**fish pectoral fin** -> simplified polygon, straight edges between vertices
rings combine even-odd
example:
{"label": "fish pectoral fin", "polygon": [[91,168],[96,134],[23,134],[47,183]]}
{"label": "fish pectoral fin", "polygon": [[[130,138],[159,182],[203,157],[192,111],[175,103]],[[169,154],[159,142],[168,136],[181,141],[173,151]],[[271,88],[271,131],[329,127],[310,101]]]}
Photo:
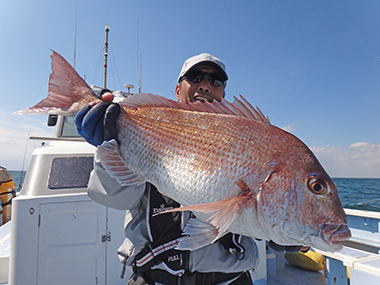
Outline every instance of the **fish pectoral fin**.
{"label": "fish pectoral fin", "polygon": [[196,218],[190,219],[183,232],[185,236],[181,238],[180,243],[176,248],[186,250],[193,250],[198,249],[214,242],[223,236],[228,232],[228,228],[243,208],[249,206],[254,200],[251,195],[242,195],[236,197],[216,202],[194,205],[186,207],[181,207],[159,213],[162,214],[179,211],[191,211],[207,213],[211,213],[215,212],[206,222]]}
{"label": "fish pectoral fin", "polygon": [[181,238],[179,243],[176,248],[182,250],[195,250],[201,248],[210,244],[217,240],[219,237],[224,235],[226,233],[220,234],[219,230],[209,223],[202,221],[196,217],[190,219],[187,224],[183,232],[185,236]]}
{"label": "fish pectoral fin", "polygon": [[113,139],[113,140],[103,142],[103,144],[98,147],[96,151],[97,155],[106,171],[111,177],[115,179],[123,186],[133,185],[145,183],[147,181],[143,181],[140,176],[133,171],[127,166],[122,158],[119,153],[118,145],[117,141]]}
{"label": "fish pectoral fin", "polygon": [[205,204],[201,204],[184,207],[177,208],[167,211],[158,214],[162,214],[170,212],[183,211],[195,211],[206,213],[211,213],[216,212],[207,220],[221,233],[225,233],[233,221],[238,215],[242,209],[252,204],[252,202],[255,202],[251,195],[241,195],[228,199],[220,201]]}
{"label": "fish pectoral fin", "polygon": [[[224,233],[228,231],[228,229],[231,224],[235,219],[243,208],[247,207],[247,201],[252,200],[250,196],[238,196],[229,199],[217,202],[211,203],[206,205],[215,204],[211,206],[217,209],[215,212],[208,220],[210,220],[212,225],[214,225],[218,229],[220,233]],[[217,237],[220,238],[221,236]]]}

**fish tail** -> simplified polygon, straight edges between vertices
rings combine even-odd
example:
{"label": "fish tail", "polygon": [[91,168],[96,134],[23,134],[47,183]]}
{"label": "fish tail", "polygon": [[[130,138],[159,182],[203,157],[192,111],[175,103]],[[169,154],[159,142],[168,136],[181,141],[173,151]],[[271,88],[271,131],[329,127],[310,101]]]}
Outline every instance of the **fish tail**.
{"label": "fish tail", "polygon": [[73,116],[84,106],[90,102],[98,99],[93,91],[74,69],[61,55],[54,51],[51,55],[52,63],[52,72],[49,79],[49,96],[34,106],[21,111],[15,112],[15,114],[51,114]]}

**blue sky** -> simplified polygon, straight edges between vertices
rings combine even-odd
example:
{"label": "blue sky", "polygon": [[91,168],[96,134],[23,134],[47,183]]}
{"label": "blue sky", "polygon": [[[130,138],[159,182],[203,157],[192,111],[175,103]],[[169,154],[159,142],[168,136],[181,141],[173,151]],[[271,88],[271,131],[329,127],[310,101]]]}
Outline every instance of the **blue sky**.
{"label": "blue sky", "polygon": [[122,84],[131,83],[137,86],[139,54],[142,58],[142,90],[175,99],[174,89],[181,65],[189,57],[206,51],[222,59],[226,65],[229,78],[226,90],[227,100],[232,100],[232,95],[241,94],[268,115],[273,124],[291,131],[312,149],[332,177],[380,177],[380,58],[380,1],[204,1],[156,1],[70,1],[19,0],[15,1],[0,1],[0,23],[2,27],[0,45],[0,83],[3,101],[0,107],[0,164],[11,170],[21,170],[25,150],[27,144],[26,169],[33,148],[40,146],[41,141],[27,141],[28,134],[52,136],[55,130],[46,127],[46,116],[15,116],[11,112],[29,107],[47,96],[48,80],[50,72],[50,49],[57,51],[73,64],[74,55],[75,22],[76,20],[76,68],[89,84],[102,85],[103,79],[102,59],[105,24],[109,25],[109,65],[108,88],[125,90]]}

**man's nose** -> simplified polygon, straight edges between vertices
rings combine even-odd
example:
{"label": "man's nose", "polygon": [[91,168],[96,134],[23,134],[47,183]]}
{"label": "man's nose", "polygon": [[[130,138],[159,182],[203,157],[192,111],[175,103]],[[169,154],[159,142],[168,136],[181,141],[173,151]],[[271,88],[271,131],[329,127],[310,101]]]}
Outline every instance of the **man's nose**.
{"label": "man's nose", "polygon": [[204,77],[204,79],[200,82],[198,86],[198,90],[201,90],[206,92],[210,92],[210,84],[207,78],[208,77]]}

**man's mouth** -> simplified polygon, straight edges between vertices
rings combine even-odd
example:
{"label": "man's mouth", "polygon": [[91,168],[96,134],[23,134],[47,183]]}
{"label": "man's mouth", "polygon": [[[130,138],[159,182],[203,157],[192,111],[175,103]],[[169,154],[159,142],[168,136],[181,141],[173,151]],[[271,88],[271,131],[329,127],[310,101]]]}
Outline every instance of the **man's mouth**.
{"label": "man's mouth", "polygon": [[212,102],[212,99],[208,97],[200,95],[201,94],[195,94],[194,96],[194,100],[196,101],[200,101],[205,102],[205,101]]}

